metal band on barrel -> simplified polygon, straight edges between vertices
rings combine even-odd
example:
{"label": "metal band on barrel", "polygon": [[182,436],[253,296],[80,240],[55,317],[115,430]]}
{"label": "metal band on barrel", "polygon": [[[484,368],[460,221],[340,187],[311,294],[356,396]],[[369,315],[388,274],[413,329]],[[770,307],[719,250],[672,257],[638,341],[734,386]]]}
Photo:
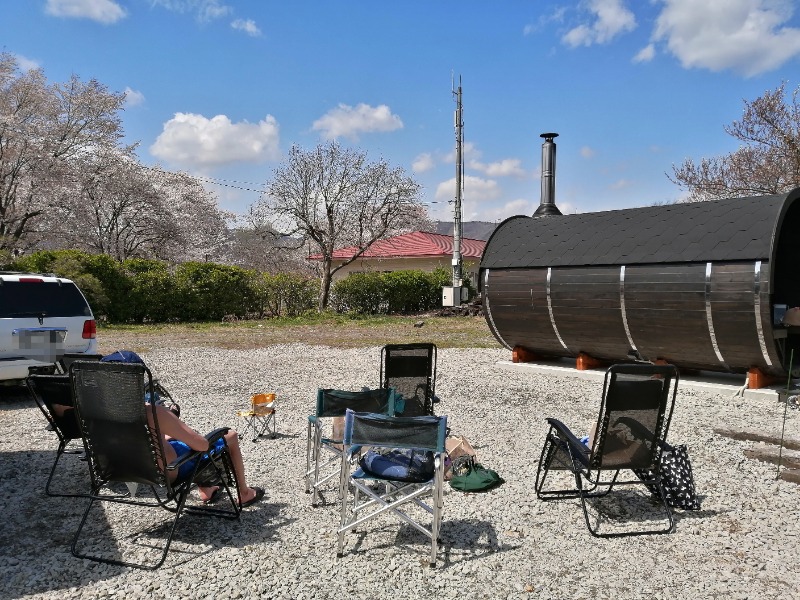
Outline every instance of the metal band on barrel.
{"label": "metal band on barrel", "polygon": [[754,313],[759,342],[764,359],[768,366],[772,366],[773,364],[766,347],[762,322],[761,317],[761,271],[762,261],[755,261],[754,280]]}
{"label": "metal band on barrel", "polygon": [[484,282],[485,306],[486,312],[491,330],[495,336],[507,349],[512,350],[511,346],[506,342],[500,334],[493,320],[491,312],[489,294],[489,269],[486,269],[485,273]]}
{"label": "metal band on barrel", "polygon": [[621,265],[620,270],[619,290],[620,296],[620,308],[624,329],[631,349],[638,353],[638,350],[632,337],[629,326],[627,317],[625,301],[625,265]]}
{"label": "metal band on barrel", "polygon": [[569,352],[569,349],[560,335],[557,327],[555,321],[552,307],[551,294],[551,280],[552,268],[548,267],[547,274],[547,280],[546,291],[548,310],[551,323],[554,332],[562,347]]}
{"label": "metal band on barrel", "polygon": [[715,333],[712,316],[711,297],[711,288],[712,262],[707,262],[705,274],[705,306],[707,325],[713,349],[719,362],[727,369],[727,365],[720,351]]}

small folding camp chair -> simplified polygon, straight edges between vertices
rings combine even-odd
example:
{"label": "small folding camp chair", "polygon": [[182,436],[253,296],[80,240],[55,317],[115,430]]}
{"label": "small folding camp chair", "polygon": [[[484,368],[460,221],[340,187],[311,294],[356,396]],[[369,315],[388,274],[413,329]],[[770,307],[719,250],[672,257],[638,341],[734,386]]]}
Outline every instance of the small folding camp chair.
{"label": "small folding camp chair", "polygon": [[[386,415],[353,412],[348,410],[345,418],[344,435],[344,453],[347,459],[341,461],[340,487],[341,517],[338,533],[338,557],[343,555],[345,533],[362,525],[373,517],[386,513],[394,515],[431,539],[429,563],[435,567],[439,533],[442,518],[445,444],[447,425],[447,416],[390,417]],[[387,470],[367,472],[366,467],[355,467],[359,455],[352,450],[358,446],[370,446],[374,450],[413,450],[393,456],[402,460],[407,456],[412,457],[419,453],[430,453],[433,463],[432,471],[422,477],[420,472],[412,472],[413,462],[406,467],[399,466],[390,454],[384,462]],[[352,484],[353,490],[352,501],[348,498],[347,489]],[[380,483],[377,487],[370,484],[376,481]],[[430,522],[423,524],[421,516]]]}
{"label": "small folding camp chair", "polygon": [[307,438],[307,461],[305,475],[306,493],[312,493],[312,506],[316,507],[320,500],[320,489],[326,482],[339,475],[342,455],[342,445],[343,427],[339,427],[347,409],[363,412],[383,413],[393,417],[395,411],[395,394],[393,389],[380,388],[371,390],[367,389],[360,391],[348,391],[332,389],[319,389],[317,393],[315,415],[308,415]]}
{"label": "small folding camp chair", "polygon": [[[152,396],[153,386],[151,372],[142,364],[75,362],[69,367],[76,412],[88,460],[92,484],[88,504],[72,543],[72,554],[77,557],[113,564],[150,569],[157,569],[165,561],[179,518],[184,510],[192,513],[238,519],[240,512],[237,483],[225,437],[228,428],[217,429],[206,436],[212,449],[208,452],[192,451],[165,465],[163,446],[164,440],[159,428],[157,405],[145,402],[145,394]],[[102,543],[103,535],[92,535],[82,546],[95,549],[91,555],[79,549],[81,534],[95,502],[113,502],[152,508],[159,506],[174,513],[174,519],[170,528],[159,560],[154,564],[135,563],[102,555],[96,550]],[[187,497],[195,484],[204,486],[219,485],[227,493],[231,509],[206,506],[186,506]],[[116,493],[111,488],[113,484],[129,482],[150,487],[154,498],[133,499],[128,493]],[[114,543],[112,551],[124,551]]]}
{"label": "small folding camp chair", "polygon": [[[592,535],[599,537],[611,537],[652,533],[670,533],[674,527],[672,511],[666,500],[660,477],[656,468],[669,427],[678,383],[678,370],[672,365],[627,364],[611,366],[606,372],[600,410],[593,438],[588,445],[579,440],[565,425],[556,419],[547,418],[550,427],[542,450],[535,483],[536,495],[543,500],[579,498],[587,526]],[[602,511],[597,503],[597,524],[592,526],[586,499],[605,497],[615,486],[650,485],[659,493],[655,496],[662,506],[668,525],[664,528],[600,532]],[[618,481],[619,472],[624,469],[651,469],[652,478]],[[553,471],[565,473],[575,483],[564,489],[554,489],[544,486],[549,476],[559,479]]]}
{"label": "small folding camp chair", "polygon": [[46,495],[62,497],[85,496],[87,492],[81,493],[68,493],[52,492],[50,486],[61,456],[65,453],[78,454],[83,452],[83,445],[72,444],[73,448],[68,448],[71,442],[82,442],[81,433],[75,414],[69,377],[68,375],[53,375],[31,374],[26,380],[27,387],[35,402],[47,420],[52,430],[57,436],[59,441],[55,459],[45,486]]}
{"label": "small folding camp chair", "polygon": [[240,428],[239,435],[239,439],[247,438],[248,433],[252,433],[252,441],[256,442],[258,438],[268,435],[275,439],[277,432],[275,398],[275,393],[260,393],[252,396],[250,408],[237,411],[237,417],[243,425]]}
{"label": "small folding camp chair", "polygon": [[435,395],[437,348],[433,343],[414,343],[412,344],[392,344],[382,347],[381,355],[380,388],[394,388],[398,396],[397,414],[405,416],[434,415],[434,404],[440,400]]}

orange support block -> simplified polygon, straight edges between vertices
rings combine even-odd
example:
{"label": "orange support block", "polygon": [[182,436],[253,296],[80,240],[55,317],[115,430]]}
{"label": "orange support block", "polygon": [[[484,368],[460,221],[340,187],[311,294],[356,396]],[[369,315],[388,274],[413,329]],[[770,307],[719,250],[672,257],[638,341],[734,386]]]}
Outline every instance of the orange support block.
{"label": "orange support block", "polygon": [[779,378],[765,374],[759,368],[751,368],[748,372],[748,389],[760,389],[774,384],[780,382]]}
{"label": "orange support block", "polygon": [[606,363],[589,355],[585,353],[579,353],[576,362],[576,370],[588,370],[594,368],[601,367]]}
{"label": "orange support block", "polygon": [[529,350],[521,346],[514,346],[512,353],[512,362],[516,363],[523,362],[534,362],[540,360],[540,357]]}

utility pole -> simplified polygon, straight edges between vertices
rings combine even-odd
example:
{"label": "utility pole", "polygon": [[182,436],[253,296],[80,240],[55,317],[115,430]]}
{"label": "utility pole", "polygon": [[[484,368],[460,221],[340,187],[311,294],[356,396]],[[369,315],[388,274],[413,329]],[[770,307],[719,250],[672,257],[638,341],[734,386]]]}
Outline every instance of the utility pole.
{"label": "utility pole", "polygon": [[463,229],[461,215],[461,210],[463,190],[463,114],[461,77],[459,77],[459,87],[452,90],[456,102],[455,119],[456,153],[456,174],[455,183],[456,187],[454,203],[454,223],[452,265],[452,286],[443,288],[442,306],[460,306],[462,297],[462,267],[461,244]]}

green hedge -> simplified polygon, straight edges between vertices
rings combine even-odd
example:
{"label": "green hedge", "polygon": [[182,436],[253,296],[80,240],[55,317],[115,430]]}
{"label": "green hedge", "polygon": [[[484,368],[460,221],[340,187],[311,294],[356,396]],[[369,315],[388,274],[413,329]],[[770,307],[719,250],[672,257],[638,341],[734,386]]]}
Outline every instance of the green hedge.
{"label": "green hedge", "polygon": [[[106,255],[96,255],[74,250],[43,251],[5,263],[10,270],[51,273],[74,280],[83,292],[97,317],[116,323],[187,321],[216,321],[228,318],[296,317],[315,308],[320,290],[319,281],[291,273],[272,275],[242,268],[211,263],[189,262],[173,267],[159,260],[130,259],[120,263]],[[365,273],[353,274],[335,284],[332,290],[331,308],[340,313],[375,314],[407,314],[432,310],[441,306],[442,287],[450,284],[450,271],[441,268],[431,272],[409,270],[381,273]],[[470,282],[465,283],[474,295]]]}
{"label": "green hedge", "polygon": [[[442,267],[432,272],[426,272],[418,270],[402,270],[384,273],[354,273],[334,284],[332,292],[332,308],[338,312],[350,312],[362,314],[407,314],[432,310],[441,307],[442,295],[442,287],[451,285],[451,273]],[[474,293],[470,281],[464,282],[473,297]]]}
{"label": "green hedge", "polygon": [[105,255],[94,255],[74,250],[37,252],[6,264],[9,270],[56,274],[73,280],[80,287],[97,317],[116,323],[220,320],[228,317],[245,318],[269,316],[296,316],[315,307],[319,287],[318,282],[295,274],[269,275],[237,267],[208,263],[188,262],[172,268],[166,263],[156,260],[130,259],[120,263]]}

